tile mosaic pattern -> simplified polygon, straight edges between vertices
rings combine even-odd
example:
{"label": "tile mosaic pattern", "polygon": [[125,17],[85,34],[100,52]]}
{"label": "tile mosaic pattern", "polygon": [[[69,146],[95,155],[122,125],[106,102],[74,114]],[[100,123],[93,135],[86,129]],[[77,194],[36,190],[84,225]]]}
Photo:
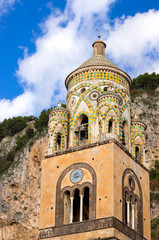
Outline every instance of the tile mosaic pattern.
{"label": "tile mosaic pattern", "polygon": [[86,72],[74,77],[70,82],[68,86],[68,90],[69,89],[75,85],[84,81],[89,80],[95,79],[110,80],[118,83],[123,85],[127,88],[129,88],[129,85],[127,81],[122,77],[118,74],[109,72],[101,71],[96,71],[92,72]]}
{"label": "tile mosaic pattern", "polygon": [[52,136],[54,133],[54,131],[57,125],[60,124],[64,127],[65,134],[67,137],[67,129],[64,123],[60,120],[58,120],[53,127],[51,131]]}
{"label": "tile mosaic pattern", "polygon": [[49,117],[49,123],[53,121],[55,120],[53,119],[62,118],[66,121],[68,121],[68,114],[66,114],[62,112],[56,112],[52,113]]}
{"label": "tile mosaic pattern", "polygon": [[133,136],[133,138],[131,140],[132,145],[134,141],[137,136],[140,136],[144,144],[145,142],[145,140],[143,134],[142,134],[138,132]]}
{"label": "tile mosaic pattern", "polygon": [[134,125],[132,126],[131,127],[131,132],[135,132],[137,130],[142,130],[140,131],[144,132],[144,127],[143,127],[140,125]]}
{"label": "tile mosaic pattern", "polygon": [[[120,119],[120,125],[119,123],[120,129],[120,141],[122,144],[123,136],[123,123],[125,120],[128,124],[128,122],[127,118],[124,117]],[[129,128],[129,123],[128,125],[128,130]]]}

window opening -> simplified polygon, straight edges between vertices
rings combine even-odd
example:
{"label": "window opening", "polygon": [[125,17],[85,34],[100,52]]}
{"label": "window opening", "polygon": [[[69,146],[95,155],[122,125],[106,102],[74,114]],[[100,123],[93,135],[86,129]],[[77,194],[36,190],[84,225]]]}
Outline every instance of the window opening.
{"label": "window opening", "polygon": [[135,156],[137,160],[140,160],[140,150],[138,146],[136,146],[135,149]]}
{"label": "window opening", "polygon": [[71,207],[70,196],[70,192],[68,191],[67,190],[64,194],[64,224],[69,224],[70,222],[70,211]]}
{"label": "window opening", "polygon": [[84,190],[83,206],[83,220],[89,220],[89,189],[87,186]]}
{"label": "window opening", "polygon": [[123,145],[127,145],[128,143],[128,124],[125,120],[123,123],[122,130],[122,134],[123,138],[122,139],[122,143]]}
{"label": "window opening", "polygon": [[56,150],[61,150],[61,141],[62,143],[61,139],[61,136],[62,135],[58,134],[56,140]]}
{"label": "window opening", "polygon": [[88,117],[86,116],[82,119],[81,124],[79,127],[79,140],[89,139],[88,138]]}
{"label": "window opening", "polygon": [[108,133],[113,133],[113,121],[111,120],[109,120],[108,129]]}
{"label": "window opening", "polygon": [[78,222],[80,219],[80,200],[79,191],[77,188],[74,193],[73,208],[73,222]]}

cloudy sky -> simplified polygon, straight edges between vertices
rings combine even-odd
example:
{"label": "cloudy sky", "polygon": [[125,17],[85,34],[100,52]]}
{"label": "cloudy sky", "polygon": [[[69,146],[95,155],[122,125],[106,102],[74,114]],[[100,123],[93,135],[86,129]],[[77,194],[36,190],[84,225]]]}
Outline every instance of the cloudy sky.
{"label": "cloudy sky", "polygon": [[118,66],[129,74],[132,78],[137,76],[146,72],[159,72],[159,5],[158,0],[52,0],[0,0],[0,121],[15,116],[34,115],[38,116],[41,111],[57,104],[58,100],[65,102],[66,90],[64,84],[65,79],[68,74],[86,60],[92,56],[92,44],[97,38],[99,29],[103,40],[107,43],[106,56]]}

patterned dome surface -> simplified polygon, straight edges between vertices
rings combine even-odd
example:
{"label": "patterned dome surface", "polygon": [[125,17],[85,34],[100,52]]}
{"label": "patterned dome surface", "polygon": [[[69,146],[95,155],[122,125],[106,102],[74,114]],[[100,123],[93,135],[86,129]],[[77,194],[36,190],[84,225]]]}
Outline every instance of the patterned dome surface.
{"label": "patterned dome surface", "polygon": [[117,66],[104,56],[102,55],[98,55],[94,56],[90,58],[77,68],[79,69],[84,67],[93,66],[105,66],[114,67],[119,69]]}

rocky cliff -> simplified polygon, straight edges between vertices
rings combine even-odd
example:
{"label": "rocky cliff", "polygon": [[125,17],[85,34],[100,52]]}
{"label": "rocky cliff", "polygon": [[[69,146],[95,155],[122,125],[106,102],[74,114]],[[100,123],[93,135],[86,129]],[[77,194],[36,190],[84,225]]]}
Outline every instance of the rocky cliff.
{"label": "rocky cliff", "polygon": [[[23,239],[28,240],[36,240],[38,231],[38,219],[40,199],[40,187],[41,161],[46,153],[47,149],[47,135],[45,131],[45,134],[34,141],[34,137],[32,140],[33,146],[28,142],[25,148],[17,153],[13,163],[8,170],[5,171],[0,177],[0,240],[19,240]],[[133,93],[131,106],[132,108],[132,116],[136,115],[147,124],[146,137],[147,142],[146,145],[146,160],[149,168],[154,167],[155,160],[159,160],[159,127],[158,123],[159,115],[159,92],[155,90],[153,96],[142,91],[137,93]],[[152,194],[156,194],[151,200],[151,213],[152,219],[156,219],[159,213],[159,205],[157,196],[159,188],[155,186],[152,190]],[[0,145],[1,155],[3,155],[3,151],[10,150],[16,146],[16,136],[12,137],[7,137],[2,140]],[[156,234],[153,239],[158,239]]]}

